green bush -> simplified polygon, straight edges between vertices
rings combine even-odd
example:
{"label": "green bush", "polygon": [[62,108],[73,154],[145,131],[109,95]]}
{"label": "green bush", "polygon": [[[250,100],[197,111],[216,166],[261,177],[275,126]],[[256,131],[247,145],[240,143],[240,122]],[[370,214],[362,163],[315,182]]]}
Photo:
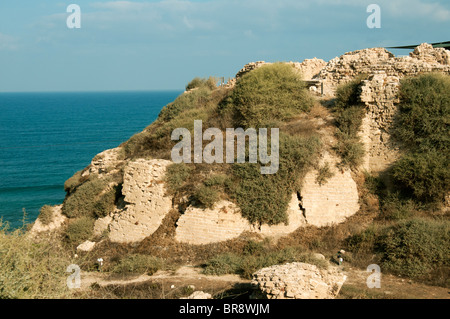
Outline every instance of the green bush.
{"label": "green bush", "polygon": [[201,78],[197,77],[192,80],[186,85],[186,91],[193,90],[191,89],[206,87],[211,90],[213,90],[218,87],[217,86],[216,83],[217,83],[217,79],[213,77],[205,78]]}
{"label": "green bush", "polygon": [[232,93],[231,98],[236,114],[238,125],[255,128],[264,127],[274,127],[277,120],[285,120],[310,109],[313,104],[313,100],[306,88],[305,84],[300,74],[291,65],[279,63],[269,65],[265,65],[246,74],[238,80]]}
{"label": "green bush", "polygon": [[395,131],[396,136],[409,148],[405,155],[394,165],[393,176],[397,186],[402,190],[406,190],[416,199],[423,202],[442,202],[450,190],[450,156],[450,136],[449,132],[450,114],[450,76],[438,74],[425,74],[417,77],[401,79],[400,96],[401,101],[397,127]]}
{"label": "green bush", "polygon": [[444,151],[448,153],[450,149],[450,136],[449,132],[450,114],[450,76],[446,75],[431,73],[402,79],[400,89],[400,109],[396,134],[404,143],[424,151],[432,149]]}
{"label": "green bush", "polygon": [[164,178],[168,188],[172,193],[174,193],[180,190],[189,178],[193,167],[187,165],[183,163],[177,164],[170,164],[167,168],[166,174]]}
{"label": "green bush", "polygon": [[91,238],[93,233],[94,225],[95,221],[92,217],[83,216],[70,221],[65,231],[65,238],[67,243],[71,245],[77,245]]}
{"label": "green bush", "polygon": [[164,266],[164,262],[159,258],[153,256],[137,254],[133,254],[122,258],[116,266],[112,270],[113,273],[128,274],[144,274],[152,275]]}
{"label": "green bush", "polygon": [[335,116],[337,129],[336,136],[338,141],[334,149],[340,156],[342,160],[342,165],[354,168],[361,164],[362,159],[364,155],[364,148],[358,135],[365,113],[364,104],[359,100],[361,83],[364,76],[359,76],[351,81],[339,86],[336,91],[336,98],[334,104]]}
{"label": "green bush", "polygon": [[427,152],[411,152],[407,154],[395,163],[393,170],[393,176],[398,186],[409,192],[413,197],[423,202],[443,201],[445,197],[450,191],[450,159],[449,154],[435,149],[431,149]]}
{"label": "green bush", "polygon": [[390,226],[379,226],[373,225],[361,233],[352,236],[347,239],[347,245],[349,250],[353,252],[353,255],[359,254],[376,253],[381,263],[380,267],[396,274],[416,278],[431,273],[441,267],[448,267],[450,260],[450,221],[446,220],[433,220],[417,218],[412,219],[402,220]]}
{"label": "green bush", "polygon": [[38,217],[38,218],[43,225],[47,225],[51,223],[53,219],[53,207],[48,205],[44,205],[40,210],[40,213]]}
{"label": "green bush", "polygon": [[361,105],[360,97],[362,80],[366,78],[366,75],[359,75],[350,81],[346,83],[339,85],[336,91],[335,107],[339,109],[346,109],[357,105]]}
{"label": "green bush", "polygon": [[194,108],[198,108],[202,104],[207,102],[211,95],[211,88],[203,86],[198,89],[189,93],[182,94],[174,101],[163,108],[159,114],[158,118],[163,121],[169,121],[174,119],[183,112],[190,109]]}
{"label": "green bush", "polygon": [[120,192],[120,186],[117,186],[109,190],[104,194],[100,194],[109,187],[108,184],[113,181],[113,178],[100,179],[97,177],[91,177],[91,178],[79,186],[77,188],[76,192],[68,195],[64,201],[62,210],[63,214],[70,218],[75,218],[85,216],[93,217],[97,218],[106,216],[106,214],[113,210],[116,198]]}
{"label": "green bush", "polygon": [[319,138],[315,137],[307,138],[299,138],[286,135],[280,133],[279,168],[277,174],[267,175],[260,174],[260,164],[243,163],[245,164],[233,164],[232,169],[232,174],[235,185],[230,190],[230,196],[235,199],[241,210],[242,216],[248,219],[252,223],[261,223],[274,224],[285,223],[288,221],[286,211],[292,195],[295,190],[299,190],[299,182],[307,171],[313,164],[320,149],[321,145]]}
{"label": "green bush", "polygon": [[382,203],[381,213],[381,217],[387,220],[395,220],[393,221],[408,219],[413,217],[416,213],[417,208],[415,203],[410,199],[402,199],[399,194],[395,193],[389,193],[386,198],[383,198]]}
{"label": "green bush", "polygon": [[195,199],[202,205],[208,208],[213,208],[214,204],[220,199],[219,192],[215,189],[213,187],[201,185],[196,191],[194,195]]}
{"label": "green bush", "polygon": [[395,225],[387,228],[378,236],[375,248],[377,251],[382,253],[382,267],[398,274],[408,276],[413,278],[430,272],[434,269],[441,266],[449,266],[450,258],[450,221],[445,220],[439,221],[419,219],[413,219],[406,221],[401,221]]}
{"label": "green bush", "polygon": [[240,268],[242,260],[238,255],[231,253],[226,254],[218,255],[209,260],[206,264],[204,268],[204,273],[208,275],[217,275],[232,274],[237,272]]}
{"label": "green bush", "polygon": [[365,152],[364,147],[359,138],[350,136],[343,134],[337,134],[338,138],[339,137],[336,145],[334,149],[341,158],[341,165],[349,167],[354,168],[358,167],[362,162]]}
{"label": "green bush", "polygon": [[75,188],[81,184],[82,184],[83,180],[83,178],[81,175],[82,171],[78,171],[71,177],[67,180],[65,181],[64,186],[65,191],[70,194],[71,193],[75,190]]}

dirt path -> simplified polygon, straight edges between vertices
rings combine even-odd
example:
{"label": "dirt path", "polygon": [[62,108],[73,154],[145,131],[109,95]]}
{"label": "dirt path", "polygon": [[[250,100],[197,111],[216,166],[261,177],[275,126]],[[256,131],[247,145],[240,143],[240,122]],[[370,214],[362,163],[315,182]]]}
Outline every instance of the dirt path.
{"label": "dirt path", "polygon": [[354,268],[346,268],[347,279],[341,290],[341,292],[338,298],[387,299],[450,299],[450,289],[422,284],[388,274],[381,274],[381,288],[368,288],[366,283],[367,279],[370,275],[370,273]]}
{"label": "dirt path", "polygon": [[[159,271],[151,276],[146,275],[134,276],[112,276],[109,274],[97,272],[86,273],[82,273],[82,289],[87,291],[90,286],[95,283],[102,288],[122,286],[134,287],[147,284],[159,284],[163,292],[163,295],[169,298],[182,288],[192,286],[195,291],[201,290],[215,295],[225,291],[236,289],[236,297],[250,287],[250,280],[245,280],[236,275],[229,275],[217,276],[205,275],[201,273],[202,269],[194,266],[184,266],[174,271]],[[347,278],[337,299],[442,299],[450,299],[450,290],[445,288],[426,285],[414,282],[410,280],[386,274],[381,274],[381,288],[375,288],[369,289],[366,283],[369,273],[359,269],[348,267],[343,268]],[[237,290],[236,287],[242,287]]]}
{"label": "dirt path", "polygon": [[106,288],[116,286],[122,286],[135,287],[141,285],[159,284],[165,296],[169,297],[181,289],[191,286],[193,290],[207,292],[213,295],[232,289],[238,285],[250,285],[250,280],[245,280],[236,275],[227,275],[219,276],[205,275],[201,273],[202,269],[194,266],[183,266],[175,271],[159,271],[151,276],[145,274],[138,276],[113,276],[109,274],[97,272],[81,273],[81,289],[86,290],[94,284],[102,288]]}

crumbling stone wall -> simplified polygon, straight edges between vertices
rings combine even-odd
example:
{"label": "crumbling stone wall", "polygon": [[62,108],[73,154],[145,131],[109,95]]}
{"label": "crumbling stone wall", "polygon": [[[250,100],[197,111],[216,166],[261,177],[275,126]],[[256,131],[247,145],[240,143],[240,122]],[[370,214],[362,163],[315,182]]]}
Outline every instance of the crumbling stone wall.
{"label": "crumbling stone wall", "polygon": [[304,215],[308,224],[320,227],[344,222],[346,218],[355,214],[360,209],[358,191],[357,186],[351,175],[351,171],[348,169],[339,170],[336,166],[340,159],[325,151],[320,160],[321,166],[328,164],[330,171],[333,175],[320,185],[317,180],[318,171],[314,169],[307,173],[303,180],[302,188],[300,193],[302,206]]}
{"label": "crumbling stone wall", "polygon": [[347,82],[361,74],[369,76],[373,74],[377,71],[383,71],[388,76],[396,76],[400,78],[407,76],[412,76],[424,73],[435,72],[441,72],[450,74],[450,52],[442,48],[433,48],[432,45],[424,43],[419,46],[407,57],[396,57],[384,48],[370,48],[346,53],[329,61],[314,79],[321,80],[324,82],[325,90],[326,95],[333,96],[338,85]]}
{"label": "crumbling stone wall", "polygon": [[242,217],[240,210],[234,203],[227,201],[221,201],[215,204],[213,209],[205,209],[189,206],[178,220],[177,225],[175,239],[180,242],[192,244],[205,244],[223,241],[239,237],[243,232],[251,232],[260,234],[266,236],[276,237],[286,235],[294,231],[299,227],[307,224],[298,204],[297,196],[294,193],[287,212],[289,221],[288,225],[283,224],[270,226],[265,224],[259,226],[251,225],[248,220]]}
{"label": "crumbling stone wall", "polygon": [[362,167],[372,173],[378,173],[383,171],[399,158],[401,145],[392,137],[392,130],[399,103],[398,95],[401,77],[414,76],[425,73],[438,72],[450,74],[450,51],[440,48],[434,48],[428,44],[421,44],[407,57],[396,57],[383,48],[376,48],[360,50],[348,53],[331,60],[318,74],[315,79],[323,81],[325,95],[333,96],[338,85],[349,81],[359,75],[365,75],[367,79],[363,81],[360,99],[365,105],[367,112],[362,124],[361,130],[359,134],[364,144],[366,153]]}
{"label": "crumbling stone wall", "polygon": [[366,114],[363,120],[360,132],[359,134],[364,145],[365,151],[365,156],[362,167],[369,172],[376,173],[383,171],[396,160],[400,157],[400,144],[393,137],[392,132],[394,125],[394,120],[398,110],[398,94],[400,82],[400,78],[396,76],[389,76],[383,71],[375,71],[367,80],[363,81],[361,89],[361,100],[366,106]]}

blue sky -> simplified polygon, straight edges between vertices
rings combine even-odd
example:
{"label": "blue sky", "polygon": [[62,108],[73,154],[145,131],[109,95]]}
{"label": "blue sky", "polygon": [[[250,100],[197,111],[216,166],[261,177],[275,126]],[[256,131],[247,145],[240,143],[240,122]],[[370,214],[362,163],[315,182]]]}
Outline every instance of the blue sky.
{"label": "blue sky", "polygon": [[[346,52],[366,48],[450,40],[450,0],[317,0],[205,0],[117,1],[1,0],[0,5],[0,91],[92,91],[115,90],[182,90],[187,82],[196,76],[217,76],[232,77],[245,64],[252,61],[301,61],[307,58],[319,57],[327,61]],[[366,8],[373,2],[381,7],[381,29],[369,29],[366,24],[367,16]],[[81,29],[68,29],[66,7],[73,2],[81,7]],[[395,54],[407,54],[409,51],[391,50]]]}

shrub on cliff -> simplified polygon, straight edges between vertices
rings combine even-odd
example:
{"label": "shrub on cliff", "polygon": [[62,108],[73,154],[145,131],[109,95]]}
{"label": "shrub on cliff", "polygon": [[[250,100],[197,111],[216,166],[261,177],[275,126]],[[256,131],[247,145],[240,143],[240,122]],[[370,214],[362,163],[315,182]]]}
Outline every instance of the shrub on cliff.
{"label": "shrub on cliff", "polygon": [[120,185],[121,181],[121,176],[119,176],[103,179],[94,176],[82,184],[78,186],[76,191],[68,195],[64,201],[62,209],[63,214],[70,218],[73,218],[85,216],[93,217],[97,218],[106,216],[107,213],[111,212],[114,208],[115,201],[120,192],[120,186],[109,188],[108,184],[115,181]]}
{"label": "shrub on cliff", "polygon": [[407,154],[395,163],[393,171],[393,176],[398,186],[401,186],[406,193],[423,202],[445,201],[445,196],[450,192],[450,160],[449,153],[444,153],[441,151],[432,149],[427,152],[411,152]]}
{"label": "shrub on cliff", "polygon": [[189,93],[184,94],[180,95],[177,99],[163,108],[160,113],[158,117],[161,120],[165,121],[169,121],[177,117],[181,113],[186,110],[201,106],[205,102],[206,102],[211,93],[211,88],[203,86],[196,90]]}
{"label": "shrub on cliff", "polygon": [[394,165],[393,174],[396,184],[411,194],[415,199],[425,202],[443,201],[450,190],[450,136],[449,132],[450,114],[450,76],[438,74],[425,74],[420,76],[401,80],[400,93],[401,102],[399,108],[398,123],[396,127],[396,135],[408,148],[408,152]]}
{"label": "shrub on cliff", "polygon": [[315,136],[308,138],[301,138],[280,134],[280,151],[279,156],[280,160],[278,173],[270,175],[263,175],[260,171],[260,165],[247,163],[241,164],[234,164],[232,167],[232,175],[235,186],[230,188],[230,196],[235,199],[241,210],[242,216],[246,218],[252,223],[256,223],[279,224],[288,221],[286,211],[292,195],[293,191],[299,191],[302,178],[307,171],[314,163],[320,150],[321,144],[320,139]]}
{"label": "shrub on cliff", "polygon": [[44,205],[40,210],[40,213],[38,217],[40,221],[43,225],[49,225],[53,218],[53,207],[48,205]]}
{"label": "shrub on cliff", "polygon": [[246,74],[238,80],[231,96],[231,99],[238,124],[244,127],[276,127],[277,120],[285,120],[310,109],[313,104],[313,100],[309,94],[300,74],[289,64],[276,63],[269,65],[265,65]]}
{"label": "shrub on cliff", "polygon": [[396,131],[397,136],[405,143],[411,147],[426,151],[430,149],[434,149],[446,151],[450,150],[450,136],[449,132],[450,114],[450,75],[435,74],[434,73],[421,75],[416,77],[405,78],[401,80],[400,93],[400,109]]}
{"label": "shrub on cliff", "polygon": [[342,164],[349,167],[356,167],[360,164],[364,154],[364,148],[358,135],[365,113],[364,106],[359,99],[360,93],[361,82],[364,76],[360,76],[347,83],[341,85],[337,88],[334,106],[337,130],[336,135],[338,141],[335,150],[340,156],[342,160]]}

